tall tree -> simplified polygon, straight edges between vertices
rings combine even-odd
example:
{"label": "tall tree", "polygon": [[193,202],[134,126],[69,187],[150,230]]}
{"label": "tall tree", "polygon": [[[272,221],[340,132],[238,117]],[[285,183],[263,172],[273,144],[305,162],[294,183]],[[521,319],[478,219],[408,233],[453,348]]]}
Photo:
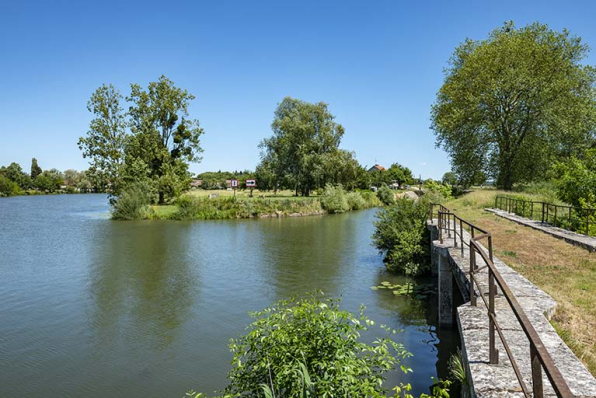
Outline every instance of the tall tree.
{"label": "tall tree", "polygon": [[432,107],[432,126],[437,137],[437,145],[443,147],[450,155],[453,168],[463,184],[469,183],[483,173],[496,179],[497,186],[510,190],[514,183],[530,181],[544,177],[554,158],[580,153],[591,144],[596,124],[596,68],[581,63],[589,48],[566,30],[559,32],[549,29],[547,25],[536,23],[518,29],[510,22],[490,33],[488,39],[477,41],[468,39],[456,49],[445,72],[445,80],[437,95],[436,103]]}
{"label": "tall tree", "polygon": [[329,112],[327,104],[323,102],[313,104],[286,96],[277,107],[272,124],[273,136],[262,141],[260,146],[263,151],[262,159],[275,176],[275,186],[282,184],[291,187],[305,196],[309,196],[311,190],[318,187],[323,180],[325,157],[337,150],[345,129],[339,124],[335,123],[333,115]]}
{"label": "tall tree", "polygon": [[90,159],[89,175],[91,179],[102,182],[100,186],[109,185],[110,194],[116,196],[120,193],[122,168],[124,159],[124,150],[127,136],[126,131],[127,122],[120,102],[123,98],[119,91],[111,84],[109,86],[104,84],[93,93],[87,105],[88,111],[94,114],[95,118],[91,121],[89,130],[86,137],[81,137],[78,142],[78,146],[83,152],[83,157]]}
{"label": "tall tree", "polygon": [[[200,161],[201,148],[199,138],[204,132],[197,119],[189,119],[188,106],[195,97],[186,90],[176,87],[173,82],[162,75],[158,81],[149,83],[146,91],[136,84],[131,84],[131,95],[126,99],[132,103],[129,111],[132,135],[126,149],[127,177],[134,179],[147,176],[156,183],[160,203],[164,203],[165,199],[175,196],[181,191],[188,188],[191,176],[188,172],[188,163]],[[136,160],[136,167],[127,167],[133,165]]]}
{"label": "tall tree", "polygon": [[42,170],[40,166],[39,166],[36,158],[32,158],[31,169],[30,175],[32,180],[35,180],[36,177],[42,173]]}

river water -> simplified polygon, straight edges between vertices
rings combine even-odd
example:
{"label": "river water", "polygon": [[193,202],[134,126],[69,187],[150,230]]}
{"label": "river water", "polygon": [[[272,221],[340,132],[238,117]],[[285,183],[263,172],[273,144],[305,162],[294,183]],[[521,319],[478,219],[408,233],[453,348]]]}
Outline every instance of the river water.
{"label": "river water", "polygon": [[373,291],[370,287],[384,281],[401,284],[406,279],[387,274],[381,259],[371,245],[375,209],[340,215],[257,220],[183,222],[163,221],[117,222],[109,220],[109,209],[105,195],[56,195],[26,197],[0,198],[0,397],[180,397],[190,389],[211,393],[224,387],[231,357],[227,347],[229,338],[240,336],[251,319],[247,312],[262,309],[278,299],[304,295],[320,288],[328,297],[342,297],[342,307],[355,312],[364,303],[367,316],[379,323],[405,330],[396,337],[414,356],[404,362],[415,371],[405,376],[399,372],[391,373],[387,386],[403,381],[411,382],[416,393],[427,392],[433,376],[445,376],[446,361],[458,342],[456,332],[436,330],[436,296],[423,300],[396,296],[385,290]]}

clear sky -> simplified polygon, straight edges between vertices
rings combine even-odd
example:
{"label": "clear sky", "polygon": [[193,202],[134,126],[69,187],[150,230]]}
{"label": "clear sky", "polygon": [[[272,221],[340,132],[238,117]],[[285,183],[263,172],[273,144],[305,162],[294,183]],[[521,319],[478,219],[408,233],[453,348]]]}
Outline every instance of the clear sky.
{"label": "clear sky", "polygon": [[287,95],[311,102],[325,101],[346,131],[341,147],[355,151],[362,165],[401,163],[424,177],[440,178],[449,168],[449,157],[435,146],[434,133],[430,130],[429,111],[443,78],[442,72],[454,48],[466,38],[481,39],[508,19],[520,26],[538,20],[558,30],[567,28],[594,48],[587,62],[596,65],[596,1],[344,1],[248,1],[93,1],[42,1],[0,0],[0,166],[16,161],[28,172],[32,156],[37,158],[42,168],[83,169],[88,167],[77,146],[77,139],[86,133],[91,116],[85,107],[90,94],[103,83],[113,83],[127,96],[130,82],[145,85],[163,74],[197,97],[190,109],[191,117],[199,119],[206,132],[201,142],[205,151],[202,163],[191,165],[191,171],[253,169],[259,160],[258,142],[271,134],[270,126],[276,105]]}

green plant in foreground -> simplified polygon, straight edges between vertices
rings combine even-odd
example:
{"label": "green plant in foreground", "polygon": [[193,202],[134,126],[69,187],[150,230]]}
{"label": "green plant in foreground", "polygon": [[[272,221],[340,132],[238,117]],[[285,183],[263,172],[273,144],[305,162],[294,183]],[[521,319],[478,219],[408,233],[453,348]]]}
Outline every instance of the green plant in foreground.
{"label": "green plant in foreground", "polygon": [[347,195],[343,187],[340,185],[335,186],[330,184],[327,184],[320,198],[322,207],[329,213],[342,213],[350,210],[350,206]]}
{"label": "green plant in foreground", "polygon": [[[316,296],[301,300],[283,300],[266,309],[250,314],[256,320],[248,326],[249,333],[245,336],[231,341],[230,348],[233,353],[232,369],[228,375],[229,384],[225,391],[226,396],[234,397],[260,393],[264,384],[277,396],[301,398],[304,387],[302,376],[306,370],[314,387],[314,396],[383,396],[386,392],[382,385],[386,373],[396,367],[402,359],[411,355],[402,345],[394,342],[390,337],[397,332],[381,325],[384,336],[376,339],[371,345],[359,341],[361,334],[372,329],[375,323],[364,316],[362,307],[358,316],[340,309],[338,300],[320,300]],[[408,372],[408,368],[402,366],[402,370]]]}

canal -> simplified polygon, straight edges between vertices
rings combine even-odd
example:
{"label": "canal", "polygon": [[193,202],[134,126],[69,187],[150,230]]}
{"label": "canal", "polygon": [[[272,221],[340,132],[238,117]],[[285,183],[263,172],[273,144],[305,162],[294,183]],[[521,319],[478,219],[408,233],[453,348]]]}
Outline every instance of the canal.
{"label": "canal", "polygon": [[376,210],[364,210],[341,215],[256,220],[183,222],[166,221],[116,222],[109,220],[109,209],[105,195],[55,195],[26,197],[0,198],[0,397],[179,397],[191,389],[211,393],[224,387],[231,357],[227,347],[229,338],[240,336],[251,319],[247,312],[262,309],[278,299],[304,295],[320,289],[329,297],[342,297],[342,308],[356,312],[362,303],[367,307],[366,315],[375,321],[404,331],[395,337],[414,355],[405,362],[415,371],[407,375],[395,372],[388,377],[387,387],[402,381],[412,383],[415,393],[427,392],[433,376],[446,377],[446,362],[460,340],[455,331],[436,330],[436,296],[421,298],[397,296],[386,290],[371,290],[381,282],[404,283],[406,278],[387,274],[381,258],[370,244]]}

